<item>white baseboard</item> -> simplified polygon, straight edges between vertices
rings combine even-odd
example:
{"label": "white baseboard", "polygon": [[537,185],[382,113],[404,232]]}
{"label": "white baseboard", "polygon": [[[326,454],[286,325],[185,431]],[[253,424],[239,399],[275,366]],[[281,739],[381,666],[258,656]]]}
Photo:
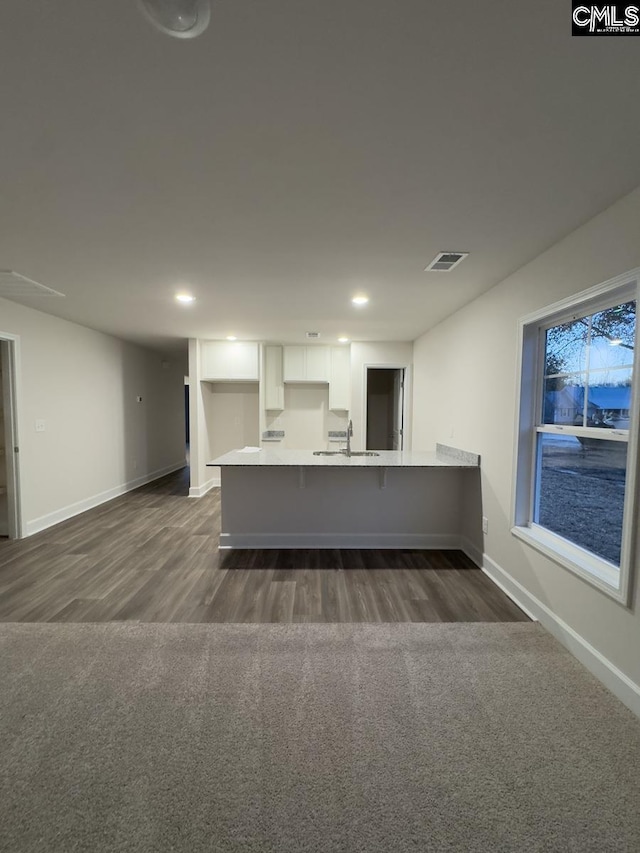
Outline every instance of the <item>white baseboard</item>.
{"label": "white baseboard", "polygon": [[219,474],[218,476],[214,477],[199,487],[190,487],[188,496],[191,498],[198,498],[203,496],[213,488],[221,486],[221,479]]}
{"label": "white baseboard", "polygon": [[476,566],[482,568],[483,558],[482,551],[475,546],[467,537],[461,536],[459,538],[459,547],[469,558]]}
{"label": "white baseboard", "polygon": [[533,595],[485,553],[482,569],[518,606],[534,619],[538,621],[563,645],[599,680],[634,713],[640,717],[640,685],[635,683],[548,607]]}
{"label": "white baseboard", "polygon": [[386,549],[460,549],[460,539],[457,535],[421,534],[386,534],[364,533],[360,534],[322,533],[306,533],[297,534],[287,533],[220,533],[220,549],[243,548],[259,548],[263,549],[286,548],[302,548],[327,549],[340,548],[369,549],[373,548]]}
{"label": "white baseboard", "polygon": [[185,461],[180,462],[152,472],[88,498],[63,507],[53,512],[26,522],[23,529],[24,538],[30,536],[124,494],[148,483],[181,469],[185,467]]}

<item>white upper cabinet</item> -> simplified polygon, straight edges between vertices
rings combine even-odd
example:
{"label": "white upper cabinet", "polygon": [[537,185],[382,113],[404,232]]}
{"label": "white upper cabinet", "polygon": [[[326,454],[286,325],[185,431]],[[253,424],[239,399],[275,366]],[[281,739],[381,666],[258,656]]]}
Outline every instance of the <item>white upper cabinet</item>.
{"label": "white upper cabinet", "polygon": [[312,382],[329,382],[330,372],[330,356],[329,349],[325,346],[312,346],[305,347],[306,353],[306,373],[307,381]]}
{"label": "white upper cabinet", "polygon": [[348,411],[351,406],[351,380],[350,347],[346,346],[330,347],[330,372],[329,395],[329,409],[336,411]]}
{"label": "white upper cabinet", "polygon": [[299,381],[306,381],[306,347],[302,346],[284,346],[283,377],[284,382]]}
{"label": "white upper cabinet", "polygon": [[203,380],[230,381],[259,381],[259,349],[258,344],[253,342],[206,341],[201,344],[201,368]]}
{"label": "white upper cabinet", "polygon": [[265,382],[264,389],[265,409],[272,411],[282,411],[284,407],[283,361],[283,351],[282,346],[268,345],[264,347],[265,367]]}
{"label": "white upper cabinet", "polygon": [[328,346],[311,346],[292,345],[284,347],[284,355],[283,376],[284,382],[309,382],[328,383],[330,376],[330,351]]}

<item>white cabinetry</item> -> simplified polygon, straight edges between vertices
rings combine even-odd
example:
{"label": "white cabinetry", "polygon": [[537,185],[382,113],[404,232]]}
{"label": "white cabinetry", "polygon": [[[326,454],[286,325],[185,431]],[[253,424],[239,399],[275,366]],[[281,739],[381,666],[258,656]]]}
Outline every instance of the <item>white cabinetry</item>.
{"label": "white cabinetry", "polygon": [[284,382],[309,382],[328,383],[330,374],[330,352],[328,346],[305,346],[293,345],[284,347],[284,357],[283,376]]}
{"label": "white cabinetry", "polygon": [[249,342],[206,341],[201,344],[201,380],[232,381],[259,381],[259,351],[257,343]]}
{"label": "white cabinetry", "polygon": [[284,346],[283,376],[284,382],[301,381],[305,381],[306,377],[306,347],[302,346]]}
{"label": "white cabinetry", "polygon": [[275,411],[282,411],[284,407],[283,359],[283,352],[281,346],[266,345],[264,349],[265,365],[265,380],[264,397],[265,401],[264,405],[266,410]]}
{"label": "white cabinetry", "polygon": [[330,347],[330,370],[329,393],[329,409],[337,411],[346,411],[350,410],[351,384],[350,355],[350,346]]}

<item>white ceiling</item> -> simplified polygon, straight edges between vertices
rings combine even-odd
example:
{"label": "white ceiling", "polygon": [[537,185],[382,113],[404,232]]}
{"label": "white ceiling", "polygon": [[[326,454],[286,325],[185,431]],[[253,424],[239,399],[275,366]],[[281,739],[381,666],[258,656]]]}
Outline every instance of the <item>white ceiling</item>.
{"label": "white ceiling", "polygon": [[[0,268],[13,269],[66,294],[64,301],[33,297],[24,303],[123,337],[168,350],[192,336],[302,341],[305,330],[320,330],[324,342],[344,334],[355,340],[411,340],[640,184],[640,52],[634,38],[571,38],[570,4],[557,2],[381,0],[214,0],[210,29],[193,41],[168,38],[151,28],[132,0],[3,0],[0,15]],[[422,271],[439,250],[465,250],[472,254],[450,275]],[[172,300],[179,286],[191,288],[198,301],[186,309]],[[354,309],[349,298],[360,289],[372,298],[367,308]]]}

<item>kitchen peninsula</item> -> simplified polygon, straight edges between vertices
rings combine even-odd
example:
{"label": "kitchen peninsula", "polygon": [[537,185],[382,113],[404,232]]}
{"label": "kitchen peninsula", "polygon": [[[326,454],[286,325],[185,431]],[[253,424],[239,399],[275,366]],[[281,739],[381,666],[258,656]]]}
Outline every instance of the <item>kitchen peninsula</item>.
{"label": "kitchen peninsula", "polygon": [[207,463],[221,468],[221,548],[461,548],[461,539],[480,524],[480,504],[474,505],[474,496],[479,496],[480,459],[478,455],[437,444],[435,452],[409,451],[380,451],[375,455],[316,454],[312,451],[262,449],[251,452],[234,450]]}

